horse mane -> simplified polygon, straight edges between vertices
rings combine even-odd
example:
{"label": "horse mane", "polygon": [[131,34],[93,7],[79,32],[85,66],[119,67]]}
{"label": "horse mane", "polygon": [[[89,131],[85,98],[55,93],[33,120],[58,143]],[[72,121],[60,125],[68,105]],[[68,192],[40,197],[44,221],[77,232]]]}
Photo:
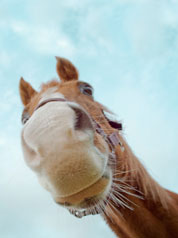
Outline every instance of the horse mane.
{"label": "horse mane", "polygon": [[[116,149],[117,158],[117,171],[121,171],[122,179],[128,183],[127,180],[129,180],[129,182],[132,187],[136,187],[137,190],[142,193],[144,197],[148,199],[152,199],[156,202],[160,202],[162,206],[166,209],[168,208],[168,204],[171,200],[171,198],[168,191],[164,189],[161,185],[157,183],[147,171],[143,165],[140,161],[134,154],[131,149],[126,142],[124,138],[124,132],[120,130],[120,135],[126,153],[124,153],[124,158],[120,158],[120,149]],[[115,113],[114,113],[109,109],[105,106],[97,102],[101,109],[109,113],[110,114],[115,116]],[[120,161],[120,160],[123,161],[120,164]],[[121,164],[121,168],[118,165]],[[119,123],[121,123],[120,120]]]}
{"label": "horse mane", "polygon": [[117,167],[118,172],[119,171],[124,171],[122,178],[124,180],[132,186],[142,193],[144,197],[149,200],[152,199],[156,202],[161,204],[166,210],[168,206],[168,204],[171,200],[171,198],[169,195],[168,191],[162,188],[162,186],[157,183],[147,171],[140,161],[138,159],[133,153],[131,149],[128,145],[123,138],[123,134],[122,136],[123,142],[125,150],[124,157],[125,158],[121,158],[122,162],[123,163],[119,163],[120,153],[119,149],[116,150],[117,156],[117,163],[122,165],[120,166],[122,167]]}

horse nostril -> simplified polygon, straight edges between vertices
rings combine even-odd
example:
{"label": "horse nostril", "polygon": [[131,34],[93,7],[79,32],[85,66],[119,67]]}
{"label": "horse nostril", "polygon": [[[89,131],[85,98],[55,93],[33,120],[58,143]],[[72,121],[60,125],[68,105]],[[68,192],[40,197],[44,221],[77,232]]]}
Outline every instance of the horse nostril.
{"label": "horse nostril", "polygon": [[82,129],[82,128],[83,124],[82,126],[83,122],[82,123],[83,119],[83,115],[82,111],[76,108],[73,108],[73,109],[75,112],[76,117],[75,120],[75,128],[76,130],[81,129]]}
{"label": "horse nostril", "polygon": [[76,115],[75,124],[75,129],[78,130],[84,130],[89,129],[93,130],[93,127],[92,122],[88,114],[83,109],[76,107],[72,105],[69,106],[74,110],[74,111]]}

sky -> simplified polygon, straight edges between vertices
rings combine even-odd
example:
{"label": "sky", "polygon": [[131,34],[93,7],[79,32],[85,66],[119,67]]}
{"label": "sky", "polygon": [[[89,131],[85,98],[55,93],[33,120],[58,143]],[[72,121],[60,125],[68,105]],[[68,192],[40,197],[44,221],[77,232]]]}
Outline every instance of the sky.
{"label": "sky", "polygon": [[91,216],[79,219],[70,215],[67,210],[56,205],[49,194],[39,184],[35,175],[24,163],[20,141],[22,104],[19,97],[18,86],[21,75],[38,90],[41,83],[57,77],[55,68],[56,62],[54,56],[66,57],[74,63],[79,71],[81,80],[89,83],[95,88],[95,98],[116,113],[119,120],[123,121],[125,137],[134,152],[150,173],[162,186],[178,193],[178,152],[177,148],[178,132],[178,0],[82,0],[67,0],[63,1],[51,0],[0,0],[0,7],[0,147],[0,236],[4,238],[72,238],[91,238],[114,238],[115,236],[100,216]]}

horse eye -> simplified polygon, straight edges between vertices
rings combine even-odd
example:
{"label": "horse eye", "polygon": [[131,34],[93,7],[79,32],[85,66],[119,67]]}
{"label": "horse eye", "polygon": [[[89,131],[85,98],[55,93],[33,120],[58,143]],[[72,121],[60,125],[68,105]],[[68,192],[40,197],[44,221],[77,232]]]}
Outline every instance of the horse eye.
{"label": "horse eye", "polygon": [[30,116],[28,112],[24,110],[22,114],[21,120],[22,124],[24,124],[29,120]]}
{"label": "horse eye", "polygon": [[92,96],[93,94],[93,88],[88,84],[82,84],[79,86],[81,93],[82,93],[88,96]]}

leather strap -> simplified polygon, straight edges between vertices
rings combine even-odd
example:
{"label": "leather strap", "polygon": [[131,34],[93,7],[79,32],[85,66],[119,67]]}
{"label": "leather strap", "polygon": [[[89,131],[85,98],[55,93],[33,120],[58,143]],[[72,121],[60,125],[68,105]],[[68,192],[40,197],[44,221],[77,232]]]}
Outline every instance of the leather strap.
{"label": "leather strap", "polygon": [[44,105],[50,102],[54,102],[58,101],[62,102],[66,102],[67,100],[63,98],[50,98],[48,99],[47,99],[41,102],[35,109],[35,111]]}

